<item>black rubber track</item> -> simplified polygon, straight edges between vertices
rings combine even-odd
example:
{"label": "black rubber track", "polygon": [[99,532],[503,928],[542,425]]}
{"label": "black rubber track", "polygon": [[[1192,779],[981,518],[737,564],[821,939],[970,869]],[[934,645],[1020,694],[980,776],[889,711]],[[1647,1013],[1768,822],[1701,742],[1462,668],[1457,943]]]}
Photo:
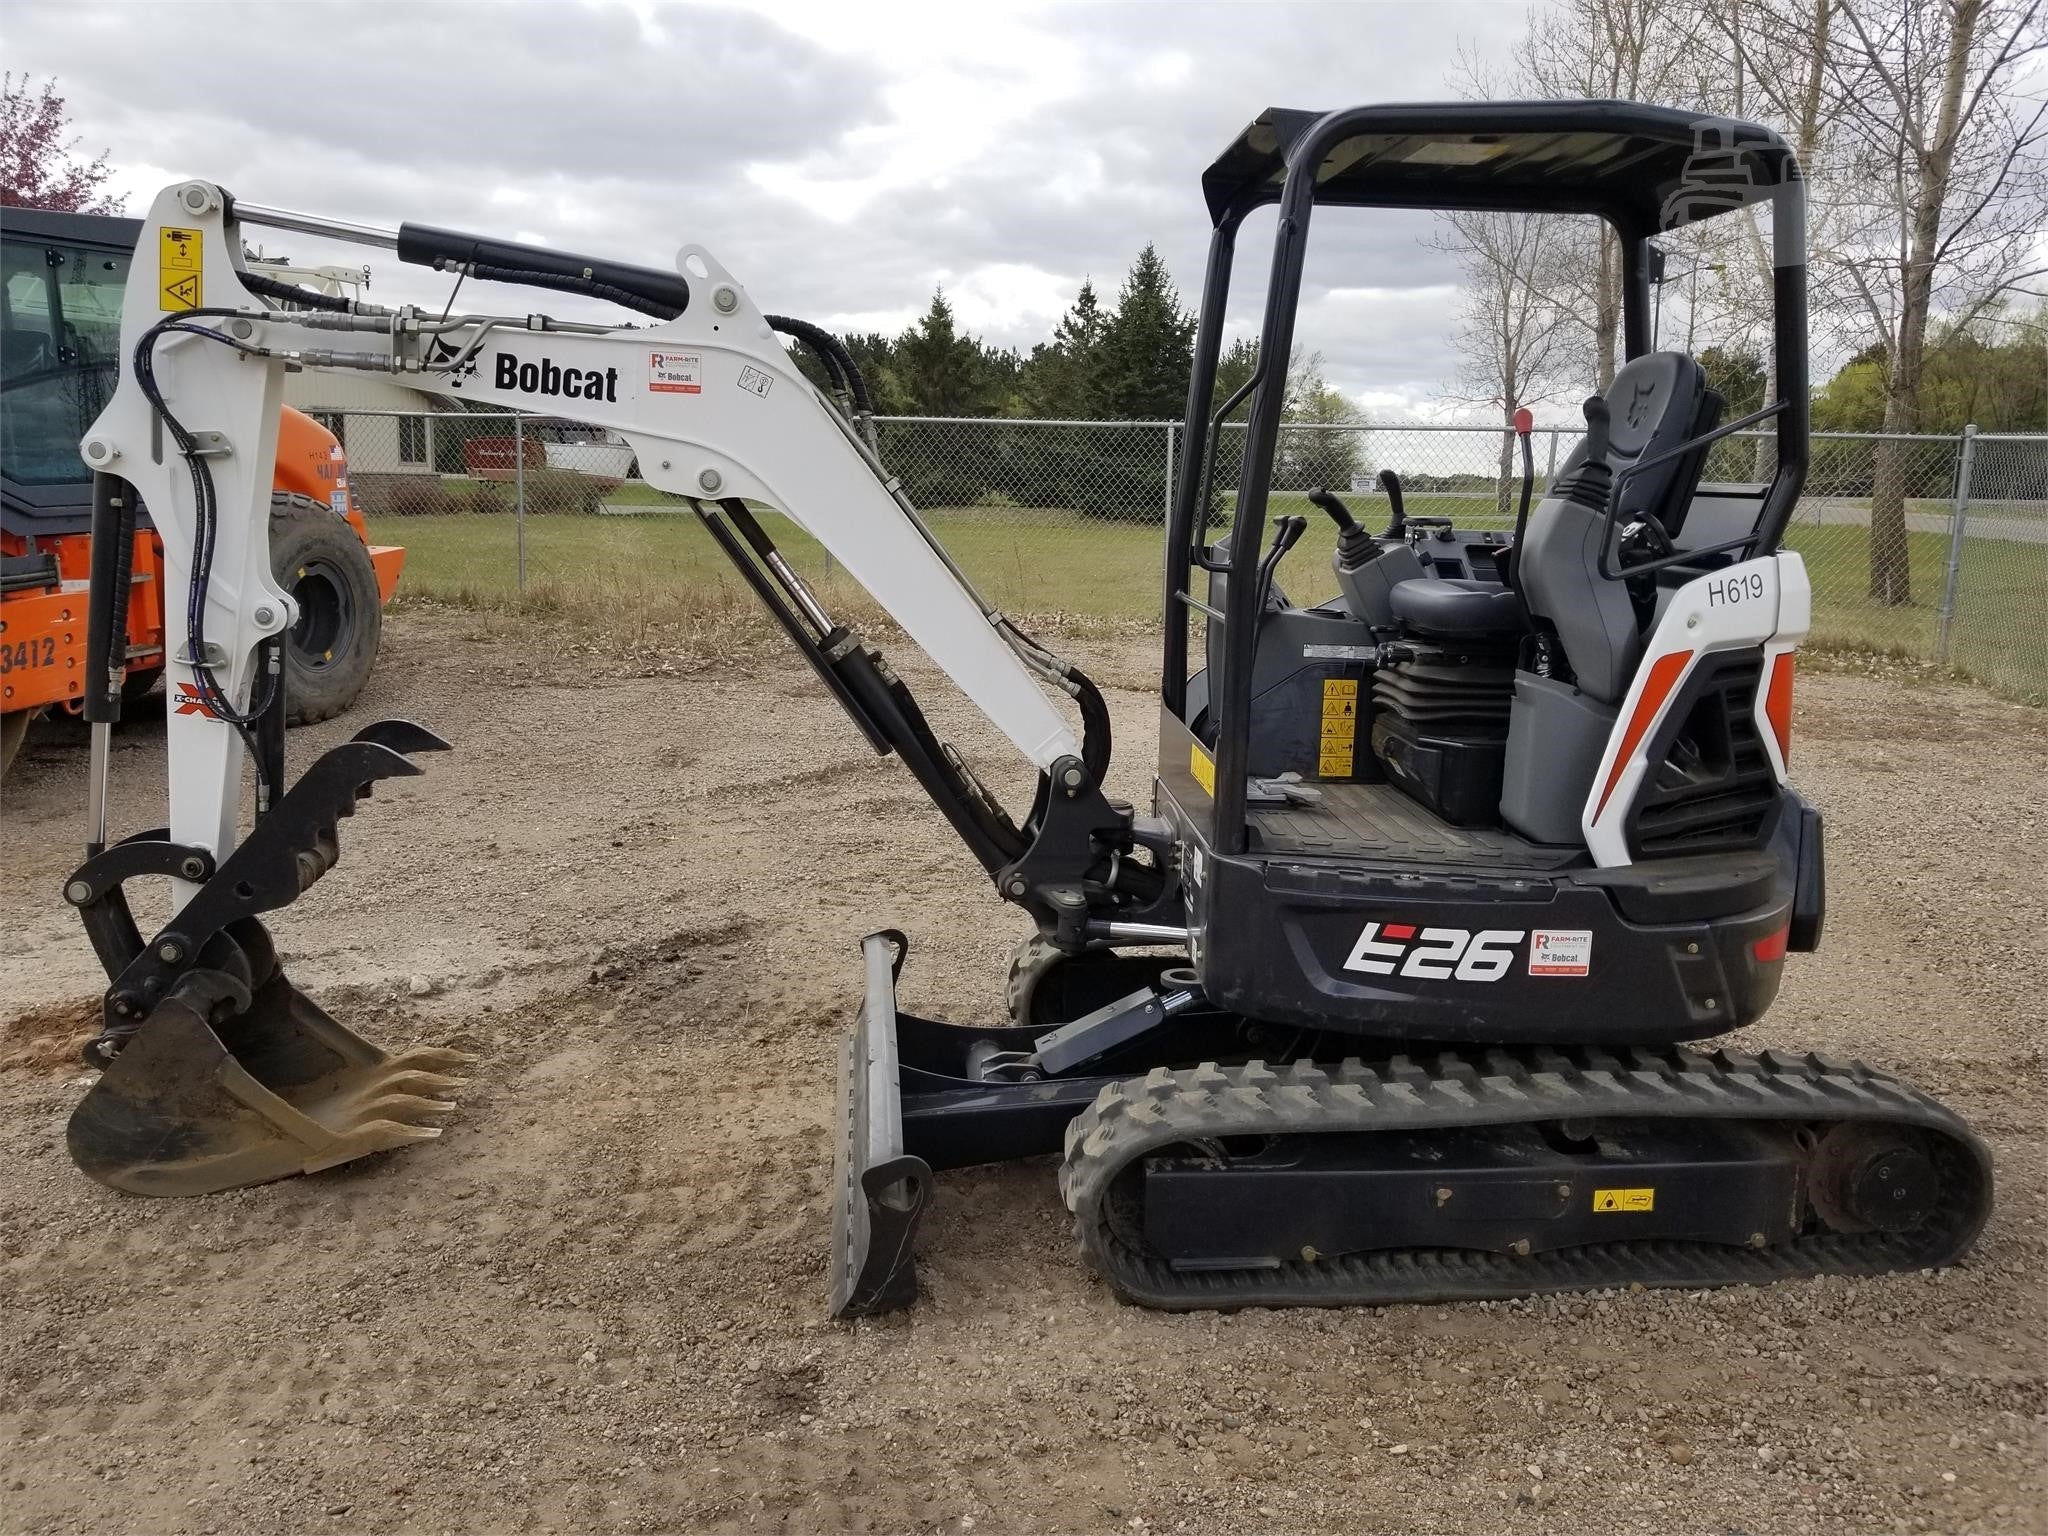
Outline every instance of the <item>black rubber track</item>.
{"label": "black rubber track", "polygon": [[[1863,1276],[1951,1263],[1968,1250],[1991,1210],[1992,1174],[1989,1150],[1954,1113],[1888,1073],[1812,1055],[1701,1053],[1673,1048],[1625,1051],[1509,1049],[1325,1066],[1208,1065],[1113,1083],[1068,1127],[1060,1183],[1086,1258],[1127,1301],[1172,1310],[1265,1306],[1382,1304],[1494,1298],[1630,1286],[1698,1288],[1768,1282],[1825,1273]],[[1848,1120],[1914,1127],[1927,1135],[1943,1190],[1935,1219],[1909,1232],[1816,1232],[1759,1250],[1671,1240],[1618,1242],[1521,1257],[1460,1249],[1400,1249],[1243,1270],[1179,1272],[1130,1236],[1143,1228],[1130,1214],[1137,1192],[1119,1176],[1139,1173],[1146,1155],[1173,1145],[1230,1136],[1405,1131],[1565,1120],[1790,1121],[1821,1128]]]}

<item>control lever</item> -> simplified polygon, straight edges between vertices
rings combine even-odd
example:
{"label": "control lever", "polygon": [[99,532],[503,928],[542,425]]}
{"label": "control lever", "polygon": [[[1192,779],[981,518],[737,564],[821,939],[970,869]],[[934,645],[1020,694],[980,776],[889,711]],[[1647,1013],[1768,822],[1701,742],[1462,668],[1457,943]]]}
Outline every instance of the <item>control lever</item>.
{"label": "control lever", "polygon": [[1513,413],[1512,425],[1520,444],[1523,466],[1523,480],[1519,506],[1513,533],[1513,542],[1505,558],[1498,561],[1506,585],[1520,596],[1520,553],[1527,526],[1533,489],[1533,456],[1532,447],[1533,415],[1527,407],[1520,407]]}
{"label": "control lever", "polygon": [[1259,566],[1256,612],[1264,613],[1270,599],[1275,572],[1279,563],[1301,538],[1307,527],[1307,519],[1296,514],[1275,519],[1275,538]]}
{"label": "control lever", "polygon": [[1378,482],[1388,497],[1391,505],[1391,519],[1382,537],[1389,540],[1401,538],[1405,533],[1407,522],[1402,485],[1398,474],[1390,468],[1382,468],[1377,475]]}
{"label": "control lever", "polygon": [[1327,488],[1317,487],[1307,491],[1307,500],[1330,517],[1338,529],[1337,560],[1339,568],[1354,571],[1379,553],[1377,543],[1341,500]]}
{"label": "control lever", "polygon": [[1586,461],[1605,464],[1611,451],[1611,439],[1610,435],[1611,415],[1609,405],[1603,397],[1596,395],[1585,399],[1582,408],[1588,427],[1586,443]]}

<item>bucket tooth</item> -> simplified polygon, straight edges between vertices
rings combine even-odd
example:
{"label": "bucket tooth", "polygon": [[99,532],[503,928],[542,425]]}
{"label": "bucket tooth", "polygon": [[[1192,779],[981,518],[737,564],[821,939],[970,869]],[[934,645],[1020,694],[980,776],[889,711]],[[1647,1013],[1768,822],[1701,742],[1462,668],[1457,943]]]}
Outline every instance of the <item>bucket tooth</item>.
{"label": "bucket tooth", "polygon": [[432,1097],[467,1084],[469,1079],[425,1071],[399,1070],[383,1073],[357,1090],[357,1098],[375,1094],[398,1094]]}
{"label": "bucket tooth", "polygon": [[432,1099],[409,1093],[388,1093],[365,1099],[358,1094],[349,1104],[349,1114],[357,1124],[388,1120],[409,1121],[415,1117],[448,1113],[456,1107],[453,1101]]}
{"label": "bucket tooth", "polygon": [[[480,1059],[474,1054],[452,1049],[436,1047],[414,1047],[387,1058],[388,1067],[395,1072],[410,1071],[435,1072],[445,1067],[460,1068],[473,1065]],[[452,1077],[449,1082],[458,1083],[466,1080]]]}

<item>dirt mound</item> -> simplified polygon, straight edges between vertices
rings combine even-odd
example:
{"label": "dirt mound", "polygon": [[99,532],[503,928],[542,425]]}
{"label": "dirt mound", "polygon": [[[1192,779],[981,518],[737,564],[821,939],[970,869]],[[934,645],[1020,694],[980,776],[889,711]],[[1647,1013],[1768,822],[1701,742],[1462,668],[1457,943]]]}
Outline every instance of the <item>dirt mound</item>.
{"label": "dirt mound", "polygon": [[80,1051],[86,1040],[98,1032],[102,1019],[100,998],[87,997],[33,1007],[0,1024],[0,1071],[56,1071],[81,1068]]}

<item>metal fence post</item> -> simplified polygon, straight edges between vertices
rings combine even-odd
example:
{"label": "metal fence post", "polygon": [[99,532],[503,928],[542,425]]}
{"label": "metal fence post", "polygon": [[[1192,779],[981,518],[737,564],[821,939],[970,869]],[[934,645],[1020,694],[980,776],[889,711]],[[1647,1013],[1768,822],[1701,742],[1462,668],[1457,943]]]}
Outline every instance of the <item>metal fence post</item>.
{"label": "metal fence post", "polygon": [[515,527],[517,570],[517,590],[523,594],[526,584],[524,444],[523,433],[523,416],[514,414],[515,461],[514,466],[515,500]]}
{"label": "metal fence post", "polygon": [[1163,514],[1165,521],[1171,522],[1174,494],[1175,451],[1177,424],[1168,421],[1166,426],[1165,471],[1165,484]]}
{"label": "metal fence post", "polygon": [[1549,447],[1548,464],[1545,483],[1547,487],[1555,482],[1560,432],[1554,427],[1549,433],[1550,440]]}
{"label": "metal fence post", "polygon": [[1951,637],[1959,587],[1959,575],[1966,521],[1970,500],[1977,427],[1973,422],[1963,428],[1957,476],[1950,542],[1942,599],[1938,615],[1937,660],[1945,665],[1950,658]]}

